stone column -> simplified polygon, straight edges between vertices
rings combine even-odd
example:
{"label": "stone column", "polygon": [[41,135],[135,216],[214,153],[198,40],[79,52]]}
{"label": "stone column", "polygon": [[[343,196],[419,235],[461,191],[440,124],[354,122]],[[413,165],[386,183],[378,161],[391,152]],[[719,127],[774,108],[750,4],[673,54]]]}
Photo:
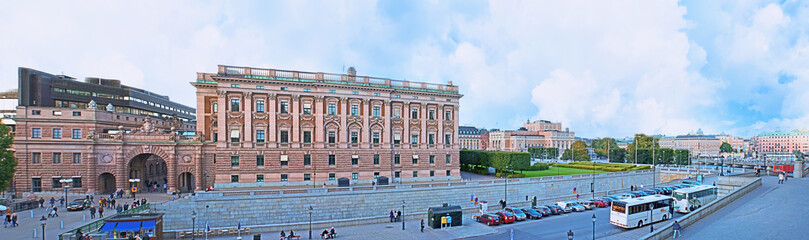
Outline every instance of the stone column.
{"label": "stone column", "polygon": [[244,109],[243,113],[244,119],[244,127],[243,142],[248,146],[252,146],[251,144],[253,141],[252,115],[253,113],[253,92],[246,92],[243,98],[244,100]]}
{"label": "stone column", "polygon": [[804,160],[796,160],[795,162],[794,169],[795,167],[794,173],[794,177],[797,178],[802,178],[803,176]]}
{"label": "stone column", "polygon": [[437,128],[436,144],[438,149],[443,149],[444,147],[445,142],[444,131],[444,113],[443,115],[444,109],[443,110],[444,105],[442,104],[437,106],[436,113]]}
{"label": "stone column", "polygon": [[217,91],[217,106],[218,104],[217,111],[217,129],[218,137],[217,141],[220,143],[226,143],[229,137],[229,132],[227,132],[227,121],[226,104],[228,103],[227,98],[226,91],[221,91]]}
{"label": "stone column", "polygon": [[348,148],[348,136],[349,132],[347,126],[347,115],[349,114],[348,103],[348,98],[344,97],[340,99],[340,104],[339,102],[340,109],[338,114],[339,114],[341,120],[340,123],[340,129],[338,133],[339,137],[338,144],[343,148]]}
{"label": "stone column", "polygon": [[370,116],[371,116],[369,105],[370,105],[370,101],[367,99],[363,99],[360,104],[360,116],[363,121],[362,124],[362,128],[360,140],[360,148],[370,148],[371,144],[371,137],[369,127]]}
{"label": "stone column", "polygon": [[300,100],[300,95],[293,95],[291,100],[289,104],[289,111],[292,117],[292,127],[289,134],[291,135],[290,144],[291,148],[299,148],[301,142],[300,121],[300,115],[301,111],[298,110],[302,104],[298,104]]}
{"label": "stone column", "polygon": [[384,148],[390,148],[390,146],[386,145],[390,141],[392,142],[391,136],[392,128],[391,123],[392,115],[392,111],[390,111],[391,107],[389,106],[391,102],[383,101],[381,108],[381,116],[384,120],[384,125],[382,129],[382,135],[380,141],[381,146]]}
{"label": "stone column", "polygon": [[409,143],[410,145],[410,120],[411,118],[410,107],[409,103],[405,102],[403,102],[401,119],[403,120],[404,126],[401,143],[402,146],[409,145],[406,147],[402,147],[405,148],[410,148]]}
{"label": "stone column", "polygon": [[313,131],[314,139],[314,143],[321,144],[325,142],[326,130],[325,132],[324,119],[325,114],[324,97],[316,96],[314,101],[312,105],[314,112],[313,112],[315,119],[315,125]]}
{"label": "stone column", "polygon": [[421,144],[427,145],[428,143],[429,138],[427,128],[428,108],[427,110],[428,106],[426,103],[420,103],[419,116],[421,128],[420,139]]}
{"label": "stone column", "polygon": [[[203,156],[200,149],[198,153],[194,154],[194,160],[196,168],[194,176],[195,178],[194,183],[195,191],[202,190],[204,186],[204,184],[210,184],[206,182],[205,183],[203,168],[204,161]],[[201,145],[200,148],[202,147]]]}
{"label": "stone column", "polygon": [[176,155],[173,150],[169,152],[173,153],[168,156],[168,159],[164,159],[165,162],[166,160],[167,168],[167,177],[168,193],[174,192],[178,190],[177,173],[176,175],[177,165]]}
{"label": "stone column", "polygon": [[276,95],[272,93],[270,93],[267,100],[268,101],[266,105],[268,109],[267,108],[268,118],[268,126],[266,132],[265,142],[267,142],[267,145],[275,147],[277,142],[276,140],[277,128],[277,121],[276,123],[277,117],[276,118],[277,109],[276,111],[277,106]]}

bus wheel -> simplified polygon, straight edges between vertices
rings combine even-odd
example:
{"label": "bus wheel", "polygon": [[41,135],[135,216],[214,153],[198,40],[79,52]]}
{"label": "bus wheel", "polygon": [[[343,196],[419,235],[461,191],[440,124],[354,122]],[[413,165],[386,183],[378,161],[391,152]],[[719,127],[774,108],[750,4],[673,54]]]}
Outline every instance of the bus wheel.
{"label": "bus wheel", "polygon": [[668,217],[666,216],[668,215],[663,215],[662,220],[662,221],[666,221]]}

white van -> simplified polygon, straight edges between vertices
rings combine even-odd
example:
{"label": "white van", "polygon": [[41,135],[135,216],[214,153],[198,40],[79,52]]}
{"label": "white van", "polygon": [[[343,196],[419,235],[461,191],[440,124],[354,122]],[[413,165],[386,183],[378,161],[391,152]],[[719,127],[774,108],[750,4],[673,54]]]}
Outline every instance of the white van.
{"label": "white van", "polygon": [[557,202],[556,205],[564,209],[565,213],[568,213],[573,211],[577,211],[581,212],[585,211],[585,208],[583,206],[579,205],[574,202]]}

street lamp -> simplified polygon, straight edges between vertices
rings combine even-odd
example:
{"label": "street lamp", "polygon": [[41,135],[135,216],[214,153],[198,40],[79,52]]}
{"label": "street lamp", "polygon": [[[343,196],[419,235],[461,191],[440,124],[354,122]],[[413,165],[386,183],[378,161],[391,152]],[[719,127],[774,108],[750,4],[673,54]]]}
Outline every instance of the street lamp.
{"label": "street lamp", "polygon": [[405,200],[402,200],[402,212],[401,219],[400,219],[402,222],[402,230],[405,230],[405,222],[404,218],[405,214]]}
{"label": "street lamp", "polygon": [[596,218],[595,214],[592,215],[593,231],[593,239],[595,240],[595,235],[596,233],[595,228]]}
{"label": "street lamp", "polygon": [[40,221],[42,228],[42,240],[45,240],[45,228],[47,221],[47,217],[46,219],[43,215],[40,220]]}
{"label": "street lamp", "polygon": [[574,232],[573,234],[572,229],[571,229],[567,232],[568,240],[572,240],[574,236]]}
{"label": "street lamp", "polygon": [[66,207],[68,202],[68,197],[67,195],[69,191],[70,185],[73,181],[72,179],[60,179],[60,181],[64,187],[65,198],[64,196],[65,207]]}
{"label": "street lamp", "polygon": [[653,212],[654,205],[655,204],[651,203],[648,205],[650,212],[650,220],[651,218],[650,225],[650,232],[654,232],[654,228],[653,226],[654,220],[653,216],[654,210]]}
{"label": "street lamp", "polygon": [[309,209],[309,239],[312,239],[312,218],[313,208],[310,204]]}
{"label": "street lamp", "polygon": [[191,217],[192,221],[192,240],[196,239],[195,238],[196,233],[195,230],[195,221],[197,214],[195,211],[192,211]]}

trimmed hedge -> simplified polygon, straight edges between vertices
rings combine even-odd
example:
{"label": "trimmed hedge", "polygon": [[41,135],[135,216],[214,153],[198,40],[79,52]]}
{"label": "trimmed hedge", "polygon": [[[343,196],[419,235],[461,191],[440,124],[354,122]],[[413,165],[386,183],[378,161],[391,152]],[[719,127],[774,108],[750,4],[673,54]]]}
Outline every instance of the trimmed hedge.
{"label": "trimmed hedge", "polygon": [[530,167],[530,154],[522,152],[489,151],[473,150],[460,150],[460,164],[465,165],[488,166],[494,167],[497,171],[504,171],[508,167],[509,170],[528,170]]}

